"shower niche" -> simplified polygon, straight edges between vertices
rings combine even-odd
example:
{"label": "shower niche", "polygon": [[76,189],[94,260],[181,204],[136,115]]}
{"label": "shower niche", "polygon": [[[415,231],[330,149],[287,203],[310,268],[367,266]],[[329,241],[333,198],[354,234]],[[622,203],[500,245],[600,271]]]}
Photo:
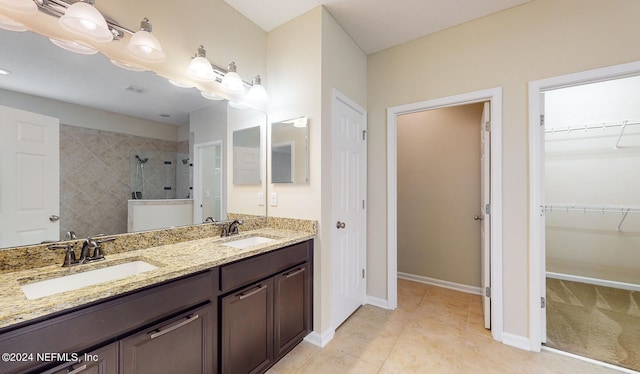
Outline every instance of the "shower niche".
{"label": "shower niche", "polygon": [[163,151],[130,151],[130,199],[135,200],[185,199],[191,199],[192,165],[188,154],[175,152]]}

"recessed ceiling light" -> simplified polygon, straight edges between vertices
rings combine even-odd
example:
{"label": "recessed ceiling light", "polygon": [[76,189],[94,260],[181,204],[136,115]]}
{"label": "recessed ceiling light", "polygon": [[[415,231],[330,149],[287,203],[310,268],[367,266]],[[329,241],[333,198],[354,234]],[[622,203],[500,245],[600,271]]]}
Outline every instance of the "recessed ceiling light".
{"label": "recessed ceiling light", "polygon": [[0,75],[10,75],[11,73],[10,71],[3,69],[0,68]]}

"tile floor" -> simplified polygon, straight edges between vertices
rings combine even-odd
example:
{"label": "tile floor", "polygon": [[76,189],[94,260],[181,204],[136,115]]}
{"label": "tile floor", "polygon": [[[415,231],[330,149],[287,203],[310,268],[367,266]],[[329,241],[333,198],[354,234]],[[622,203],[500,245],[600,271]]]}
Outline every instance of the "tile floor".
{"label": "tile floor", "polygon": [[565,374],[618,373],[618,371],[591,364],[551,352],[533,353],[507,346],[495,341],[482,326],[481,297],[415,282],[398,279],[398,310],[391,311],[367,305],[360,308],[336,331],[335,336],[327,346],[321,349],[304,341],[267,372],[268,374],[309,373],[378,373],[383,374],[400,373],[404,374],[415,373],[514,373]]}

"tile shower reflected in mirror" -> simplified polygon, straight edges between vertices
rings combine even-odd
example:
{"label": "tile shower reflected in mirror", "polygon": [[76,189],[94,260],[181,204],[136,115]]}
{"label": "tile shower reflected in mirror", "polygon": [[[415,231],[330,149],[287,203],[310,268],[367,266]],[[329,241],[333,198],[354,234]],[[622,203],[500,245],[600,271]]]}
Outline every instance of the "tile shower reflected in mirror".
{"label": "tile shower reflected in mirror", "polygon": [[132,150],[130,160],[130,177],[131,199],[138,200],[173,199],[186,199],[191,198],[190,179],[191,170],[189,159],[189,154],[185,153],[162,151],[144,151]]}

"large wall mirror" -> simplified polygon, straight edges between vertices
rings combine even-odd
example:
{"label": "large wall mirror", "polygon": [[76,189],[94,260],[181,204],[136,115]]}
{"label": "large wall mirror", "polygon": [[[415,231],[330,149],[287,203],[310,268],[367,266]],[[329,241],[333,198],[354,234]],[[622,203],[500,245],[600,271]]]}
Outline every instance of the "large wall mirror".
{"label": "large wall mirror", "polygon": [[271,183],[307,183],[309,180],[309,176],[308,123],[307,117],[301,117],[278,122],[271,124],[271,165],[270,169],[271,173]]}
{"label": "large wall mirror", "polygon": [[[11,71],[11,75],[0,75],[0,106],[58,118],[59,183],[49,186],[59,198],[59,211],[46,213],[47,223],[51,216],[59,216],[57,234],[43,238],[36,235],[25,235],[25,240],[19,242],[2,239],[0,247],[33,244],[45,240],[62,240],[65,232],[74,231],[79,238],[99,234],[116,234],[159,227],[138,226],[131,231],[129,208],[131,199],[147,207],[158,201],[173,200],[158,209],[184,202],[192,209],[183,215],[191,217],[189,221],[169,222],[165,226],[203,223],[209,216],[216,220],[239,216],[266,216],[266,206],[258,201],[259,194],[266,195],[266,165],[262,165],[260,182],[249,186],[236,186],[231,183],[232,158],[230,154],[233,132],[244,127],[256,127],[264,139],[266,128],[266,114],[256,110],[231,108],[226,101],[207,101],[196,88],[179,88],[153,73],[128,71],[114,65],[103,54],[79,55],[57,48],[46,37],[30,32],[11,32],[0,29],[0,69]],[[0,167],[0,183],[10,183],[16,177]],[[156,210],[146,216],[172,216],[164,210]],[[1,226],[0,238],[10,237]],[[265,154],[258,157],[264,164]]]}

